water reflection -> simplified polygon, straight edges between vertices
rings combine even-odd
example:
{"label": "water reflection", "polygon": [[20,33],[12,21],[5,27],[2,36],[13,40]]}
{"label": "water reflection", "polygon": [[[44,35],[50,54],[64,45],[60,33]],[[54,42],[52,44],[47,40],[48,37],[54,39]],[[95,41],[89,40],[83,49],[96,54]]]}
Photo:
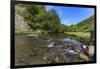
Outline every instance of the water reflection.
{"label": "water reflection", "polygon": [[73,40],[69,38],[64,38],[63,40],[67,42],[71,43],[77,46],[81,46],[83,44],[75,40]]}
{"label": "water reflection", "polygon": [[[72,44],[76,46],[82,46],[82,43],[79,42],[75,40],[73,40],[69,38],[65,38],[60,42],[64,42],[64,41]],[[51,40],[50,44],[49,42],[47,46],[49,47],[53,47],[55,43],[58,43],[55,41],[52,42]]]}

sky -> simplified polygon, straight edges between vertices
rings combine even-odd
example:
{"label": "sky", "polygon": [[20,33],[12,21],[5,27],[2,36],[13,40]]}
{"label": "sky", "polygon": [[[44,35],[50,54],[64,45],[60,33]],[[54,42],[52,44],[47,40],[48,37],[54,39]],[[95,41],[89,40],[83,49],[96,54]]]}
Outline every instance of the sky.
{"label": "sky", "polygon": [[51,9],[57,10],[56,11],[59,17],[62,24],[69,25],[69,26],[73,24],[76,24],[85,19],[93,15],[94,13],[94,8],[90,8],[76,7],[69,7],[65,6],[67,7],[63,6],[52,6],[48,5],[50,6],[46,5],[45,6],[45,7],[47,11]]}

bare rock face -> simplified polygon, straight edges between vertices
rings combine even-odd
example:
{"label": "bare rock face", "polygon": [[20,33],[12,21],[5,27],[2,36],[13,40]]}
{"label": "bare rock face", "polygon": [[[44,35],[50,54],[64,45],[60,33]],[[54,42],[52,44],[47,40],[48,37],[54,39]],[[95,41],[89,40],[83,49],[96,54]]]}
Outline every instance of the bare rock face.
{"label": "bare rock face", "polygon": [[28,31],[29,31],[29,27],[30,28],[24,20],[23,16],[20,16],[19,13],[23,12],[25,8],[19,7],[20,6],[15,6],[15,30],[20,31],[25,31],[23,32]]}

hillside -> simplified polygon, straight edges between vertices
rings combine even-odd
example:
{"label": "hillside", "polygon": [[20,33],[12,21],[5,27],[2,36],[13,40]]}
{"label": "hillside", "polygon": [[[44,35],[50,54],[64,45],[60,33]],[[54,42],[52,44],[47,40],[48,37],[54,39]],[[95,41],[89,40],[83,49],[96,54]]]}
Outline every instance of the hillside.
{"label": "hillside", "polygon": [[84,32],[88,32],[92,30],[94,30],[94,15],[86,19],[75,25],[72,25],[71,27],[71,31]]}
{"label": "hillside", "polygon": [[45,33],[54,32],[52,33],[56,32],[54,33],[61,32],[88,32],[92,30],[94,30],[94,15],[74,25],[69,26],[62,24],[61,23],[60,19],[56,11],[52,9],[48,11],[46,11],[45,7],[40,5],[33,5],[25,4],[27,5],[23,4],[17,4],[15,7],[15,28],[17,32],[24,32],[22,31],[26,32],[24,31],[28,32],[31,31],[37,33],[35,32],[40,31],[41,33]]}
{"label": "hillside", "polygon": [[15,11],[16,15],[15,13],[15,25],[16,31],[19,31],[17,33],[21,32],[22,34],[24,30],[24,33],[30,32],[31,29],[31,33],[32,32],[36,33],[40,35],[42,34],[46,34],[51,32],[55,33],[61,31],[62,30],[60,25],[61,25],[59,16],[58,15],[56,11],[52,9],[47,11],[48,10],[46,10],[44,5],[38,5],[30,4],[32,5],[28,4],[16,4]]}

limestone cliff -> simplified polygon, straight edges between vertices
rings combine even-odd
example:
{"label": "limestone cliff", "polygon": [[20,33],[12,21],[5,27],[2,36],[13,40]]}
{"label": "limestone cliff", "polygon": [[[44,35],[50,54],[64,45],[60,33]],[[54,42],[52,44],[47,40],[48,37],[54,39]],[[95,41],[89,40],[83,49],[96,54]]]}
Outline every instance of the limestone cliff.
{"label": "limestone cliff", "polygon": [[27,24],[24,20],[23,16],[20,16],[19,13],[23,12],[25,8],[19,7],[20,6],[15,6],[15,31],[28,32],[30,27],[27,25]]}

